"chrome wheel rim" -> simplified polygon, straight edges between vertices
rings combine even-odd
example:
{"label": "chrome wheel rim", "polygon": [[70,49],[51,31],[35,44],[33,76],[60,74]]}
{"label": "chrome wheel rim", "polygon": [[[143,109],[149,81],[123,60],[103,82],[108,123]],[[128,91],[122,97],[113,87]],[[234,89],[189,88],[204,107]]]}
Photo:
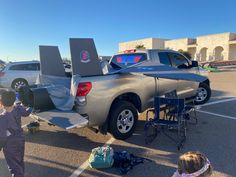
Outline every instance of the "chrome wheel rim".
{"label": "chrome wheel rim", "polygon": [[134,124],[134,116],[131,110],[125,109],[127,110],[123,110],[118,116],[117,123],[117,127],[120,133],[121,132],[123,134],[128,133],[132,128]]}
{"label": "chrome wheel rim", "polygon": [[205,88],[201,87],[199,87],[197,91],[197,95],[196,100],[198,102],[204,101],[207,97],[207,90]]}

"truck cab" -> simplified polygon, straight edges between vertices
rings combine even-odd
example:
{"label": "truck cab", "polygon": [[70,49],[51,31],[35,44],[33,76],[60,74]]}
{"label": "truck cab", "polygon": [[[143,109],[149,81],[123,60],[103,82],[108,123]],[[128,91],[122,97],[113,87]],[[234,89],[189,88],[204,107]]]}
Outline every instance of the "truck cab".
{"label": "truck cab", "polygon": [[[172,50],[158,50],[158,55],[160,63],[171,66],[177,68],[181,70],[185,70],[185,71],[206,76],[205,72],[201,72],[201,70],[198,65],[198,62],[193,60],[188,59],[187,57],[180,53]],[[210,83],[209,79],[208,79],[198,85],[198,90],[195,101],[196,104],[203,104],[207,102],[210,99],[211,95]],[[191,82],[180,80],[178,82],[177,92],[184,97],[188,97],[191,92]]]}
{"label": "truck cab", "polygon": [[[127,50],[116,54],[111,58],[110,63],[112,67],[116,69],[125,68],[135,64],[137,64],[146,60],[156,61],[162,64],[177,68],[185,71],[206,76],[205,72],[201,72],[201,70],[198,65],[198,62],[189,59],[185,56],[177,51],[171,50],[162,50],[158,49],[144,50],[138,50],[132,49],[134,50]],[[180,80],[159,79],[159,88],[160,93],[168,87],[171,86],[171,88],[176,89],[180,98],[191,98],[196,87],[198,87],[198,90],[195,101],[196,104],[204,104],[210,99],[211,95],[210,83],[209,78],[200,84],[195,82]]]}

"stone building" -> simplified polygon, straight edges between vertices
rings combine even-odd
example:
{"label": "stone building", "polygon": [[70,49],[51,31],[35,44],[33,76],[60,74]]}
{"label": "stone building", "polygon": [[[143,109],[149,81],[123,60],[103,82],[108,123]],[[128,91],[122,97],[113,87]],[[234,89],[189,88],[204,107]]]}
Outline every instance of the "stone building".
{"label": "stone building", "polygon": [[227,33],[213,34],[211,35],[199,36],[195,38],[188,38],[169,40],[154,38],[143,39],[139,40],[122,43],[119,44],[119,51],[127,50],[129,49],[133,49],[138,45],[142,45],[148,49],[172,49],[178,51],[182,50],[183,51],[187,51],[191,54],[192,58],[197,59],[197,60],[202,62],[207,61],[213,61],[218,60],[216,61],[231,60],[236,60],[236,33],[232,33],[228,32]]}
{"label": "stone building", "polygon": [[122,51],[131,49],[135,49],[137,45],[138,46],[141,45],[145,46],[146,49],[163,49],[165,44],[165,39],[153,38],[145,38],[147,39],[143,39],[132,41],[127,42],[119,43],[119,51]]}

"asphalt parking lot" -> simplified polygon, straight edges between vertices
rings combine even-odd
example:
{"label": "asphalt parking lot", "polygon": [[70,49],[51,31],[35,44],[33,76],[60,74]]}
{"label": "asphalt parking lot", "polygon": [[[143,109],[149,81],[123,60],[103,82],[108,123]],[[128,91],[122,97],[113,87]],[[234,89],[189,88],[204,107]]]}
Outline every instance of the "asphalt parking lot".
{"label": "asphalt parking lot", "polygon": [[[161,134],[150,144],[146,145],[144,139],[144,131],[143,133],[144,122],[143,115],[141,115],[136,132],[132,137],[125,141],[114,140],[110,135],[106,135],[97,134],[86,128],[73,130],[68,132],[44,123],[41,124],[40,131],[34,134],[29,134],[26,130],[25,169],[26,167],[25,177],[58,177],[95,176],[121,176],[117,169],[95,170],[88,167],[86,162],[88,158],[92,148],[103,145],[107,143],[112,145],[115,151],[126,150],[136,155],[148,158],[153,162],[146,162],[135,167],[125,176],[147,177],[151,176],[164,177],[170,177],[176,169],[177,160],[179,155],[187,151],[197,150],[206,154],[213,165],[214,171],[213,176],[218,177],[231,176],[235,176],[236,172],[236,106],[236,83],[234,77],[236,77],[236,71],[224,71],[226,72],[210,73],[209,76],[211,81],[212,97],[210,101],[199,110],[197,114],[199,121],[198,125],[189,125],[188,136],[184,148],[179,152],[174,143]],[[10,177],[2,152],[0,152],[0,177]],[[23,122],[24,125],[30,122],[30,118],[26,118]]]}

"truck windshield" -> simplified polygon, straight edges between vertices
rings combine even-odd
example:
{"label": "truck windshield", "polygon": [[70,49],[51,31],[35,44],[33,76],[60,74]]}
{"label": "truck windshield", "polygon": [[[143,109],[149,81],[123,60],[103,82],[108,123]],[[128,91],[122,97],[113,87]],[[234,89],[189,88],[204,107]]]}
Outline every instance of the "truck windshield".
{"label": "truck windshield", "polygon": [[122,54],[113,56],[110,63],[111,65],[114,69],[118,69],[125,68],[134,64],[140,63],[141,62],[147,60],[147,57],[145,53],[134,53],[130,54]]}

